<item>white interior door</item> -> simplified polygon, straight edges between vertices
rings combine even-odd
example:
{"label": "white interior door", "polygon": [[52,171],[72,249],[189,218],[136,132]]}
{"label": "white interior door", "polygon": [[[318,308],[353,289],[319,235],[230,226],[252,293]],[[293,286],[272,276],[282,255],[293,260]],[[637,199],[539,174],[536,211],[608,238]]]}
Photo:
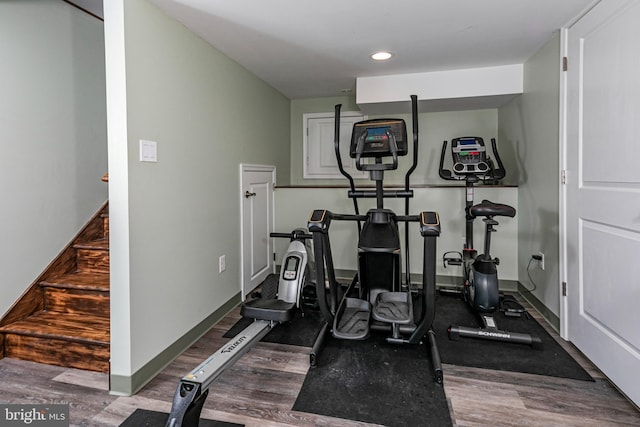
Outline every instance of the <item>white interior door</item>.
{"label": "white interior door", "polygon": [[[344,179],[338,168],[334,145],[335,133],[335,115],[331,113],[310,113],[303,116],[305,131],[303,135],[303,146],[304,164],[303,171],[305,179],[314,178],[327,178]],[[342,112],[340,124],[340,151],[344,169],[354,178],[368,178],[368,172],[357,170],[354,159],[350,157],[349,153],[353,124],[363,120],[367,117],[358,112]]]}
{"label": "white interior door", "polygon": [[566,201],[567,223],[567,270],[568,338],[607,375],[630,399],[640,406],[640,165],[640,80],[638,72],[640,68],[640,1],[607,0],[600,3],[568,30],[567,108],[567,188]]}
{"label": "white interior door", "polygon": [[273,192],[275,183],[276,171],[274,166],[252,165],[241,165],[241,210],[242,220],[241,237],[242,241],[241,254],[241,265],[242,299],[260,284],[268,274],[274,270],[272,240],[269,236],[273,230],[274,218],[274,199]]}

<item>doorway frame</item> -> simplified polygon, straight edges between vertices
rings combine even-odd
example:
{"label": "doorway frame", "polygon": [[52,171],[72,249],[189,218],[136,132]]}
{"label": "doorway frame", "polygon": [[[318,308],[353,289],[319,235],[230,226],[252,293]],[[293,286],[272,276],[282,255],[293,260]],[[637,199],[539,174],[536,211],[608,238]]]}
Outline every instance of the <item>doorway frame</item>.
{"label": "doorway frame", "polygon": [[[241,163],[239,168],[240,180],[239,196],[240,210],[240,286],[241,300],[245,301],[245,283],[246,279],[244,269],[245,261],[244,252],[245,248],[244,243],[244,239],[246,231],[244,228],[244,220],[245,212],[243,200],[244,196],[243,192],[244,184],[244,176],[245,172],[270,172],[272,185],[269,196],[270,200],[271,210],[270,233],[275,229],[275,197],[276,173],[276,166],[272,165],[251,164]],[[275,272],[275,263],[273,260],[273,255],[269,255],[269,259],[271,264],[271,272]],[[273,247],[270,246],[272,250],[273,253]],[[271,237],[267,236],[268,240]]]}

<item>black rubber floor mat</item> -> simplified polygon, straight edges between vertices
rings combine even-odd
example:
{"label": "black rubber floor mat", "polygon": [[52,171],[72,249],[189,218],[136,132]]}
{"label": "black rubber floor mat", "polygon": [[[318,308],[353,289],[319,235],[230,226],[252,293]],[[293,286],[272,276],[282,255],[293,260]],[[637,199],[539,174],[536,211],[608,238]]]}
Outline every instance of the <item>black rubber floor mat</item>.
{"label": "black rubber floor mat", "polygon": [[391,426],[452,426],[449,410],[443,387],[434,382],[430,359],[425,345],[393,345],[386,343],[381,336],[375,336],[363,341],[352,341],[327,338],[326,345],[318,359],[318,366],[310,368],[292,410]]}
{"label": "black rubber floor mat", "polygon": [[[165,413],[140,409],[136,409],[119,427],[165,427],[169,414]],[[238,427],[244,425],[240,424],[204,419],[200,419],[199,423],[199,427]]]}
{"label": "black rubber floor mat", "polygon": [[517,318],[506,317],[502,312],[494,312],[494,318],[499,329],[514,332],[527,333],[539,337],[543,343],[543,350],[536,350],[527,345],[462,337],[457,340],[448,340],[447,328],[451,325],[474,327],[479,327],[478,318],[461,297],[446,295],[438,295],[436,299],[436,315],[433,327],[437,337],[437,341],[443,363],[472,367],[543,375],[589,381],[593,381],[592,377],[555,341],[535,319],[527,315]]}

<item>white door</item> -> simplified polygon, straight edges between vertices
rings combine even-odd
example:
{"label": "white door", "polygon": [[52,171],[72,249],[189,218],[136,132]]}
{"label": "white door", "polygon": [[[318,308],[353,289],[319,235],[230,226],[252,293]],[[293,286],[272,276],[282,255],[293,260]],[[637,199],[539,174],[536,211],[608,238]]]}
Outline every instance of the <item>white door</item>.
{"label": "white door", "polygon": [[274,166],[252,165],[243,164],[241,168],[241,214],[242,218],[241,233],[241,269],[242,299],[259,285],[269,273],[273,272],[274,267],[272,241],[269,236],[273,229],[274,198],[273,193],[275,183],[276,171]]}
{"label": "white door", "polygon": [[640,406],[640,79],[640,1],[607,0],[599,4],[569,29],[568,41],[567,102],[567,144],[566,148],[567,186],[566,201],[567,223],[567,270],[568,338],[590,359],[634,402]]}
{"label": "white door", "polygon": [[[327,178],[344,179],[338,168],[334,145],[335,137],[335,113],[310,113],[303,115],[303,125],[305,129],[303,135],[303,150],[304,160],[303,171],[305,179],[316,178]],[[368,178],[368,172],[357,170],[354,159],[350,157],[349,153],[353,124],[363,120],[367,117],[358,112],[342,112],[340,124],[340,151],[344,169],[354,178]]]}

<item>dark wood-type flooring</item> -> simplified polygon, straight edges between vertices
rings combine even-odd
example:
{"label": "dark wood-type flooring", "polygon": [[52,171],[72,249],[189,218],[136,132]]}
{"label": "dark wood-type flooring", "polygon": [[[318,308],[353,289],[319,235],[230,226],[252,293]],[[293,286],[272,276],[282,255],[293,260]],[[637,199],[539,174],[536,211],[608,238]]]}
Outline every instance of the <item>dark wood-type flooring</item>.
{"label": "dark wood-type flooring", "polygon": [[[597,381],[590,382],[445,365],[444,385],[454,426],[607,426],[640,425],[640,412],[631,404],[571,345],[558,340]],[[203,338],[178,358],[140,392],[130,398],[109,395],[107,374],[39,364],[7,358],[0,360],[0,403],[38,404],[43,403],[70,403],[71,426],[117,426],[137,408],[169,412],[173,395],[179,379],[226,342],[222,334],[239,319],[239,310],[235,309]],[[213,386],[202,413],[202,417],[244,424],[249,427],[282,426],[372,426],[369,424],[291,411],[308,369],[308,348],[261,342],[232,368],[226,371]],[[425,419],[423,425],[428,426],[430,421]],[[529,309],[544,324],[535,311]]]}

